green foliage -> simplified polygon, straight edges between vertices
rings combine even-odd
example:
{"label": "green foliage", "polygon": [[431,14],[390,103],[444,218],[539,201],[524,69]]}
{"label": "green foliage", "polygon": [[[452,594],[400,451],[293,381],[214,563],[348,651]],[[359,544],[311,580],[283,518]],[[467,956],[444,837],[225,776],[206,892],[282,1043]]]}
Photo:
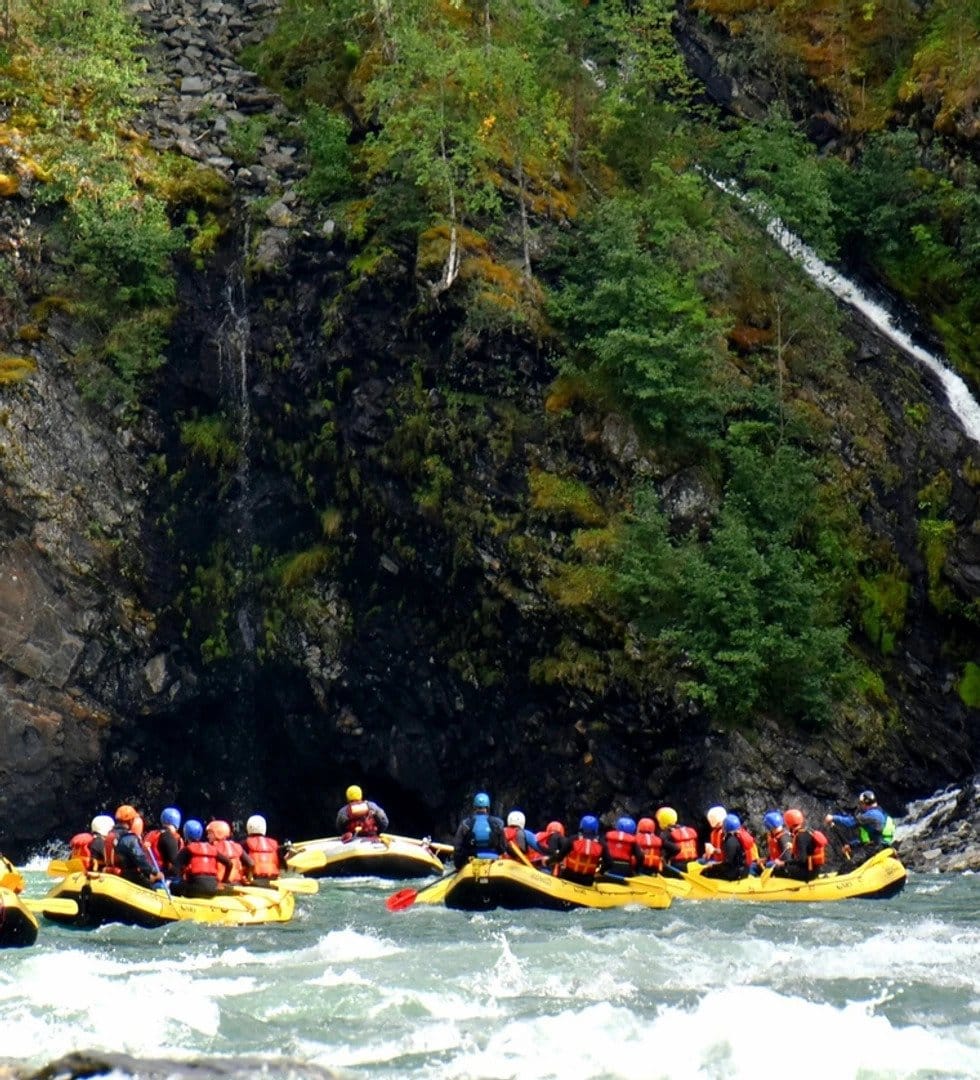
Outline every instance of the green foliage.
{"label": "green foliage", "polygon": [[980,664],[971,661],[966,663],[962,676],[957,684],[957,692],[965,705],[970,708],[980,708]]}
{"label": "green foliage", "polygon": [[350,135],[350,124],[347,119],[315,103],[309,107],[302,120],[302,128],[310,161],[310,169],[302,184],[307,197],[315,201],[329,201],[337,198],[348,192],[352,186],[351,157],[348,142]]}
{"label": "green foliage", "polygon": [[531,469],[528,479],[532,507],[544,514],[563,520],[568,519],[582,525],[595,526],[604,524],[607,517],[586,484],[572,478],[563,477],[537,469]]}
{"label": "green foliage", "polygon": [[274,121],[274,117],[262,114],[255,114],[229,123],[227,135],[228,148],[235,159],[243,164],[254,164],[258,159],[266,137]]}
{"label": "green foliage", "polygon": [[919,546],[925,565],[928,582],[930,599],[938,610],[948,610],[952,597],[949,588],[942,583],[942,574],[949,548],[956,534],[955,524],[951,521],[926,518],[919,521]]}
{"label": "green foliage", "polygon": [[283,588],[290,590],[296,589],[308,583],[321,574],[330,566],[334,556],[329,547],[318,545],[307,550],[299,552],[285,559],[278,569],[279,580]]}
{"label": "green foliage", "polygon": [[806,531],[819,525],[807,518],[814,501],[813,477],[801,454],[783,445],[771,453],[738,438],[726,499],[708,541],[701,543],[694,537],[672,540],[652,492],[640,492],[619,553],[617,587],[625,610],[654,645],[672,654],[678,667],[678,690],[705,705],[718,719],[744,724],[761,711],[818,723],[853,678],[846,651],[848,633],[839,610],[833,578],[801,541]]}
{"label": "green foliage", "polygon": [[[574,347],[565,368],[567,375],[580,375],[624,405],[635,422],[652,436],[708,442],[720,433],[722,409],[719,379],[720,326],[711,316],[697,285],[697,273],[671,257],[670,246],[691,229],[676,210],[673,222],[651,212],[651,204],[623,198],[606,200],[578,229],[561,255],[562,279],[551,300],[550,312]],[[663,236],[674,224],[676,231],[670,242]]]}

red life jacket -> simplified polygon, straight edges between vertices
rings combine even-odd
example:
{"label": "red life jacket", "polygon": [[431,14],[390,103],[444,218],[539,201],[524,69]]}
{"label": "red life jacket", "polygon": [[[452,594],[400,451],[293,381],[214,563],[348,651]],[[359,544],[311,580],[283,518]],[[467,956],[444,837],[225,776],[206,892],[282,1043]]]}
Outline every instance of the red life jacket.
{"label": "red life jacket", "polygon": [[602,844],[598,839],[579,836],[572,841],[571,848],[562,865],[569,871],[586,876],[594,876],[600,864],[602,853]]}
{"label": "red life jacket", "polygon": [[217,852],[226,856],[232,861],[232,865],[229,869],[222,864],[217,863],[217,875],[220,883],[235,884],[244,880],[244,875],[241,860],[243,849],[242,845],[232,839],[225,839],[213,843]]}
{"label": "red life jacket", "polygon": [[184,869],[183,876],[185,880],[193,876],[209,876],[217,878],[218,869],[219,865],[216,858],[217,850],[214,845],[206,841],[191,841],[184,846],[190,854],[190,858]]}
{"label": "red life jacket", "polygon": [[663,869],[662,845],[662,838],[654,833],[643,832],[637,834],[635,838],[636,858],[636,865],[645,869],[659,871]]}
{"label": "red life jacket", "polygon": [[792,855],[798,858],[798,837],[805,832],[809,832],[814,844],[811,854],[807,857],[807,869],[811,871],[825,864],[826,860],[826,850],[828,843],[827,837],[820,831],[816,829],[807,830],[801,829],[793,834],[792,849]]}
{"label": "red life jacket", "polygon": [[73,836],[70,841],[70,858],[81,860],[84,864],[84,870],[89,871],[94,869],[95,861],[91,851],[91,845],[95,838],[93,834],[88,832],[83,832]]}
{"label": "red life jacket", "polygon": [[685,862],[697,860],[697,832],[692,826],[677,826],[671,827],[668,831],[668,835],[679,847],[679,852],[672,858],[671,862]]}
{"label": "red life jacket", "polygon": [[354,802],[349,802],[346,807],[348,824],[348,830],[357,835],[366,837],[377,836],[379,832],[377,820],[366,801],[361,800]]}
{"label": "red life jacket", "polygon": [[244,848],[255,862],[252,872],[253,878],[270,879],[278,878],[280,871],[278,855],[278,844],[276,840],[266,836],[250,835],[244,840]]}
{"label": "red life jacket", "polygon": [[150,831],[143,839],[143,846],[151,856],[151,863],[154,859],[156,864],[162,871],[164,868],[164,860],[159,848],[159,840],[161,835],[165,832],[171,832],[175,837],[177,841],[178,851],[183,847],[183,841],[177,832],[168,826],[166,829],[155,829]]}
{"label": "red life jacket", "polygon": [[714,852],[709,857],[712,861],[719,862],[723,861],[723,856],[722,849],[724,841],[724,830],[723,826],[718,826],[711,830],[708,842],[714,846]]}
{"label": "red life jacket", "polygon": [[775,861],[783,858],[783,847],[779,839],[785,836],[785,830],[780,828],[767,834],[767,842],[768,858]]}
{"label": "red life jacket", "polygon": [[751,833],[743,826],[737,830],[736,835],[744,851],[746,867],[750,867],[760,861],[757,843]]}
{"label": "red life jacket", "polygon": [[627,863],[631,869],[635,866],[634,850],[636,837],[632,834],[618,830],[610,830],[605,835],[605,844],[607,853],[610,860],[617,863]]}
{"label": "red life jacket", "polygon": [[105,866],[105,872],[121,875],[122,869],[116,864],[115,857],[115,852],[117,835],[114,831],[110,831],[104,838]]}
{"label": "red life jacket", "polygon": [[505,852],[504,857],[512,857],[510,850],[510,845],[513,844],[520,850],[526,853],[528,849],[527,841],[524,830],[516,826],[505,826],[503,831],[505,843]]}

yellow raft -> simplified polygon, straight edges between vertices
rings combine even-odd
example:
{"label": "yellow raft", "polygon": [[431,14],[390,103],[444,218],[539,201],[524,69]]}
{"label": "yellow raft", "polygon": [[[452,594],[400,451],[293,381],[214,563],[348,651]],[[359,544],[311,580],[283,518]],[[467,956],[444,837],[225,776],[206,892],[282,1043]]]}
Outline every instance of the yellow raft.
{"label": "yellow raft", "polygon": [[758,902],[827,902],[853,898],[886,899],[897,895],[906,884],[907,872],[892,848],[880,851],[852,871],[827,873],[807,882],[767,875],[758,877],[750,876],[735,882],[702,876],[703,865],[689,862],[687,872],[665,875],[661,880],[673,898],[716,900],[744,900]]}
{"label": "yellow raft", "polygon": [[90,928],[105,923],[116,922],[150,928],[179,921],[235,926],[287,922],[293,917],[296,899],[290,889],[275,887],[255,888],[240,886],[209,899],[196,899],[174,896],[165,891],[143,887],[114,874],[72,872],[55,884],[48,894],[48,899],[61,898],[77,901],[77,912],[74,916],[42,908],[46,918],[67,925]]}
{"label": "yellow raft", "polygon": [[323,838],[296,843],[286,861],[287,869],[314,878],[327,877],[372,876],[393,879],[419,878],[443,873],[444,866],[439,854],[452,853],[452,846],[433,842],[429,840],[382,834],[377,837],[354,837],[345,841],[341,836]]}
{"label": "yellow raft", "polygon": [[39,926],[37,918],[20,895],[24,887],[24,879],[4,856],[0,856],[0,948],[11,948],[32,946],[36,942]]}
{"label": "yellow raft", "polygon": [[633,906],[664,910],[671,904],[671,896],[662,879],[654,877],[626,879],[621,882],[602,881],[586,886],[567,881],[510,858],[488,859],[474,858],[455,874],[419,891],[412,902],[424,904],[444,903],[449,908],[472,911],[482,911],[498,908],[517,910],[533,908],[565,911],[578,908],[606,909]]}

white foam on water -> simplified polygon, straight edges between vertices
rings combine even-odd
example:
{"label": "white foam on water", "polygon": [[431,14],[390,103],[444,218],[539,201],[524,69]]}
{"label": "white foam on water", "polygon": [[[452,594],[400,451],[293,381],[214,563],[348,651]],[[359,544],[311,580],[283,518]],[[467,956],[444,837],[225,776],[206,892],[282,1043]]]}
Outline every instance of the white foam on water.
{"label": "white foam on water", "polygon": [[[839,1008],[781,995],[766,988],[741,987],[707,992],[693,1007],[663,1006],[651,1022],[630,1009],[604,1003],[561,1012],[545,1019],[514,1020],[478,1048],[464,1051],[429,1074],[464,1080],[524,1080],[528,1077],[585,1080],[597,1078],[705,1080],[785,1080],[788,1071],[798,1080],[871,1080],[878,1077],[980,1077],[980,1050],[916,1027],[898,1028],[874,1013],[874,1003],[855,1002]],[[785,1052],[773,1047],[772,1038],[784,1031],[789,1044]],[[806,1033],[803,1045],[796,1040],[799,1033]],[[813,1048],[812,1058],[805,1054],[805,1047]]]}

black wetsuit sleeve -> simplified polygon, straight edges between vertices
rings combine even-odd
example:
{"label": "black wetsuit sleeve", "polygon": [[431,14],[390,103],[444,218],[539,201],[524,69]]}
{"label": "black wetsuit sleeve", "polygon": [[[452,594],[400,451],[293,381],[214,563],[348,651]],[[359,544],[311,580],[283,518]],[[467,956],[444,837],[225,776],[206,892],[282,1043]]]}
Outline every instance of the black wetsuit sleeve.
{"label": "black wetsuit sleeve", "polygon": [[177,856],[180,850],[180,846],[175,835],[169,831],[161,831],[157,841],[157,846],[160,853],[162,865],[160,869],[164,869],[174,866]]}

